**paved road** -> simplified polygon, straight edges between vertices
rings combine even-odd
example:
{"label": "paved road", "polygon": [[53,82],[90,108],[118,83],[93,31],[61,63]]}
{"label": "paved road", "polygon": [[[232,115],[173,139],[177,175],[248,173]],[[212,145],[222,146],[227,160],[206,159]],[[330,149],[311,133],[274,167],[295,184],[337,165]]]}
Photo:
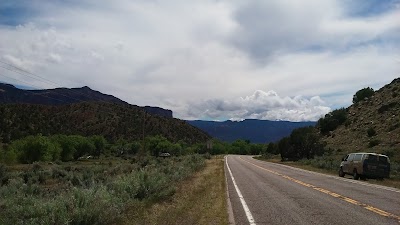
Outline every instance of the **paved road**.
{"label": "paved road", "polygon": [[286,166],[256,160],[248,156],[232,156],[225,157],[225,173],[227,178],[229,199],[232,206],[233,217],[236,224],[316,224],[320,225],[325,224],[357,225],[400,224],[400,190],[371,184],[361,181],[355,181],[350,179],[320,174]]}

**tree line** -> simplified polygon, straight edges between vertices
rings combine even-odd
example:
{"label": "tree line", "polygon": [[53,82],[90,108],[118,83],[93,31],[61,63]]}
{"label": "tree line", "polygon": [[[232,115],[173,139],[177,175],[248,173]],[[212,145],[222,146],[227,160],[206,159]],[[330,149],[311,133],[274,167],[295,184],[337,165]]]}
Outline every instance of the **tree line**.
{"label": "tree line", "polygon": [[182,140],[176,142],[172,142],[160,135],[146,137],[144,140],[137,140],[133,141],[122,139],[112,142],[108,141],[102,136],[98,135],[94,135],[86,137],[79,135],[66,135],[60,134],[56,135],[46,136],[40,134],[25,137],[14,141],[1,147],[0,144],[0,162],[7,163],[32,163],[38,161],[52,162],[57,161],[72,161],[80,159],[83,157],[90,157],[97,158],[101,156],[109,156],[126,157],[138,155],[158,156],[162,153],[168,153],[172,156],[178,156],[192,154],[207,154],[211,155],[226,154],[240,154],[245,155],[249,154],[253,155],[264,154],[268,149],[268,145],[251,143],[247,140],[237,140],[232,143],[223,142],[218,140],[212,140],[210,146],[205,143],[189,144]]}

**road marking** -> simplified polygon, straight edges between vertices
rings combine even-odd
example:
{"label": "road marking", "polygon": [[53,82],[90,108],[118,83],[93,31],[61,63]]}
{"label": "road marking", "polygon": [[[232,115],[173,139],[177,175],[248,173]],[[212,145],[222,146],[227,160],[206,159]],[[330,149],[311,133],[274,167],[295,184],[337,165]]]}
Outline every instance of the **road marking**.
{"label": "road marking", "polygon": [[290,169],[304,172],[321,176],[323,176],[339,180],[351,183],[354,183],[365,186],[372,187],[389,191],[400,193],[400,190],[396,188],[393,188],[375,184],[371,184],[359,181],[346,179],[347,178],[338,177],[330,175],[324,174],[319,173],[302,169],[286,165],[280,164],[279,165]]}
{"label": "road marking", "polygon": [[229,174],[230,174],[232,181],[238,195],[243,208],[245,212],[247,218],[250,224],[251,225],[256,225],[255,221],[244,199],[244,198],[241,193],[236,183],[232,173],[228,164],[228,161],[226,156],[225,158],[226,166],[227,166]]}
{"label": "road marking", "polygon": [[238,157],[242,160],[254,166],[266,171],[284,178],[299,184],[329,195],[347,202],[355,205],[360,206],[370,211],[380,215],[398,220],[400,223],[400,216],[393,214],[366,204],[350,198],[330,191],[304,182],[288,176],[266,168],[260,166],[250,162],[246,160],[241,157]]}

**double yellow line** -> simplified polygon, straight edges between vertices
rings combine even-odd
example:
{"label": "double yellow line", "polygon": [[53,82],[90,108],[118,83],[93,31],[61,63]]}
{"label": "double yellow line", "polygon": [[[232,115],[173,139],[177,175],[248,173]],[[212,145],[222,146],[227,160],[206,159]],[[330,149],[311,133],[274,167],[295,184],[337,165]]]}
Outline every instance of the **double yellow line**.
{"label": "double yellow line", "polygon": [[273,174],[277,175],[286,179],[294,182],[309,188],[311,188],[320,192],[323,193],[327,194],[334,197],[358,206],[360,206],[370,211],[385,217],[392,218],[398,220],[400,223],[400,216],[382,210],[369,205],[339,194],[330,191],[316,186],[315,185],[309,184],[291,177],[282,174],[275,171],[271,170],[265,168],[252,163],[246,160],[245,161],[242,157],[238,157],[242,160],[256,167],[266,171]]}

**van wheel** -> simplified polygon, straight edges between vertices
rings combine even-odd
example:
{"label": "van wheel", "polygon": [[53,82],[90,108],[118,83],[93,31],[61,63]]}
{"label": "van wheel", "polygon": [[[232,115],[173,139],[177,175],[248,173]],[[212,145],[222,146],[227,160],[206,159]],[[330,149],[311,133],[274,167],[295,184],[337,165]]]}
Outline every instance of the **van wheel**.
{"label": "van wheel", "polygon": [[359,173],[358,175],[356,168],[353,172],[353,178],[354,180],[358,180],[359,178]]}
{"label": "van wheel", "polygon": [[339,170],[339,175],[340,177],[344,177],[345,175],[345,173],[343,171],[342,166]]}

